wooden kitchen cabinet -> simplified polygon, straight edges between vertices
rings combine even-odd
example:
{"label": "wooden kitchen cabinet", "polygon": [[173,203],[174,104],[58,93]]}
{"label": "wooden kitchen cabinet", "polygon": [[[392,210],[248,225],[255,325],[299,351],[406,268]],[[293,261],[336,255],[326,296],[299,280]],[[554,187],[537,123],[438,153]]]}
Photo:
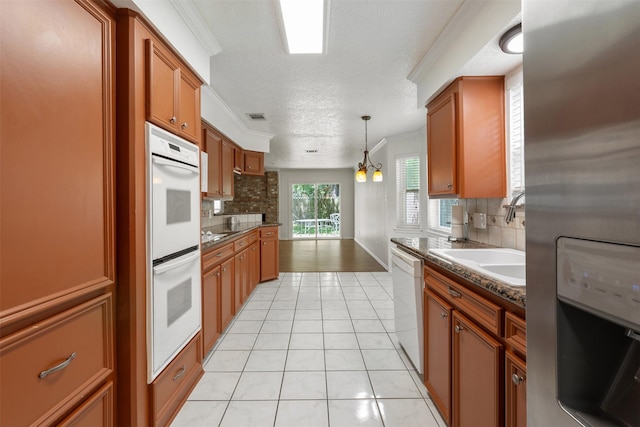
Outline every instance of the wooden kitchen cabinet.
{"label": "wooden kitchen cabinet", "polygon": [[199,332],[159,375],[150,386],[151,394],[152,426],[167,426],[177,414],[177,412],[204,373],[202,369],[202,337]]}
{"label": "wooden kitchen cabinet", "polygon": [[[90,415],[93,398],[116,380],[114,306],[116,287],[115,118],[116,85],[115,50],[115,9],[110,3],[99,0],[78,0],[49,2],[17,1],[2,2],[0,16],[1,97],[0,154],[1,187],[0,198],[0,426],[10,426],[82,424],[89,417],[98,426],[113,426],[116,412],[112,399],[103,400],[102,417]],[[35,195],[26,189],[37,189]]]}
{"label": "wooden kitchen cabinet", "polygon": [[505,357],[505,402],[506,406],[505,411],[505,423],[506,427],[527,427],[526,406],[526,362],[508,350]]}
{"label": "wooden kitchen cabinet", "polygon": [[199,145],[201,128],[200,109],[200,91],[201,81],[185,67],[180,62],[164,45],[148,38],[146,42],[147,48],[146,103],[148,120],[167,130],[187,139]]}
{"label": "wooden kitchen cabinet", "polygon": [[245,168],[245,152],[243,149],[236,145],[234,151],[234,168],[233,168],[236,173],[243,173]]}
{"label": "wooden kitchen cabinet", "polygon": [[261,282],[274,279],[279,276],[279,252],[278,229],[277,225],[270,227],[264,227],[260,229],[260,280]]}
{"label": "wooden kitchen cabinet", "polygon": [[221,326],[220,312],[221,280],[221,269],[219,265],[203,273],[202,278],[202,327],[203,349],[203,358],[212,349],[222,331]]}
{"label": "wooden kitchen cabinet", "polygon": [[469,77],[465,76],[457,79],[427,105],[428,192],[430,197],[441,198],[504,198],[506,193],[505,109],[504,104],[504,76]]}
{"label": "wooden kitchen cabinet", "polygon": [[205,123],[203,123],[203,147],[208,156],[207,175],[207,190],[206,195],[210,197],[222,197],[223,193],[222,186],[222,143],[223,137],[211,127]]}
{"label": "wooden kitchen cabinet", "polygon": [[221,331],[225,330],[231,321],[236,312],[235,309],[235,301],[234,297],[235,291],[235,259],[232,257],[221,264],[221,283],[220,306],[220,313]]}
{"label": "wooden kitchen cabinet", "polygon": [[452,307],[434,293],[425,288],[424,295],[424,326],[423,330],[425,335],[424,368],[424,381],[432,400],[438,408],[444,421],[450,426],[451,419],[451,318]]}
{"label": "wooden kitchen cabinet", "polygon": [[501,425],[503,405],[502,392],[502,371],[503,346],[495,339],[485,332],[472,321],[454,309],[452,316],[453,335],[452,340],[452,426],[457,427],[496,426]]}
{"label": "wooden kitchen cabinet", "polygon": [[244,155],[243,174],[250,175],[264,175],[264,153],[260,152],[253,151],[249,151],[245,150]]}
{"label": "wooden kitchen cabinet", "polygon": [[234,187],[234,180],[235,144],[223,138],[222,145],[222,149],[221,154],[222,158],[220,166],[222,173],[222,196],[226,198],[233,197],[235,196]]}

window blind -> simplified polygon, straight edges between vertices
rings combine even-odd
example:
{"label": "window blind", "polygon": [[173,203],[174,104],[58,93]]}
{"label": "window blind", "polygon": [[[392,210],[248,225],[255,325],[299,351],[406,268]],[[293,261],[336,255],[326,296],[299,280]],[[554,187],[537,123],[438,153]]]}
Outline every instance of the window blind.
{"label": "window blind", "polygon": [[512,193],[524,191],[524,156],[523,97],[522,84],[510,89],[509,94],[510,113],[509,122],[510,131],[509,134],[510,160],[510,188]]}
{"label": "window blind", "polygon": [[397,211],[396,215],[398,228],[420,228],[420,161],[418,156],[412,155],[400,157],[396,158],[396,177]]}

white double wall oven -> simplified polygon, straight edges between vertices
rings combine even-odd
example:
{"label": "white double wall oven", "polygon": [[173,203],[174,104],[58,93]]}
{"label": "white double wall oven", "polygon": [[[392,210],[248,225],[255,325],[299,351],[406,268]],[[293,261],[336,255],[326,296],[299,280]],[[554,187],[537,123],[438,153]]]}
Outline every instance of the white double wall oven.
{"label": "white double wall oven", "polygon": [[199,331],[201,327],[201,269],[200,246],[200,178],[199,163],[200,155],[198,147],[150,123],[146,123],[147,165],[147,331],[148,383],[152,382],[157,376]]}

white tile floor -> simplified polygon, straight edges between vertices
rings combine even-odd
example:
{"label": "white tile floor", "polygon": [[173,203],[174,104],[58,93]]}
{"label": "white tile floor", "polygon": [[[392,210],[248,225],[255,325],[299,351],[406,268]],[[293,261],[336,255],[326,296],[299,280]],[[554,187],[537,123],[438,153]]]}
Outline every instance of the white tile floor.
{"label": "white tile floor", "polygon": [[374,426],[397,427],[445,427],[421,380],[397,342],[394,329],[391,277],[389,273],[282,273],[279,279],[259,285],[225,332],[205,362],[205,373],[171,426],[292,427],[337,427]]}

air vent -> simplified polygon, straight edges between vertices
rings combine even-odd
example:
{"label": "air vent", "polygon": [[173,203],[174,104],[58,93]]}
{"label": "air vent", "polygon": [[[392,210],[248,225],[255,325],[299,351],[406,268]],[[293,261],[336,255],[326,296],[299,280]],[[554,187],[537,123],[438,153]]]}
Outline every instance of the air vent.
{"label": "air vent", "polygon": [[308,149],[304,151],[307,153],[316,153],[319,151],[316,149]]}
{"label": "air vent", "polygon": [[266,119],[264,115],[264,113],[246,113],[246,114],[251,120],[256,121],[266,121]]}

